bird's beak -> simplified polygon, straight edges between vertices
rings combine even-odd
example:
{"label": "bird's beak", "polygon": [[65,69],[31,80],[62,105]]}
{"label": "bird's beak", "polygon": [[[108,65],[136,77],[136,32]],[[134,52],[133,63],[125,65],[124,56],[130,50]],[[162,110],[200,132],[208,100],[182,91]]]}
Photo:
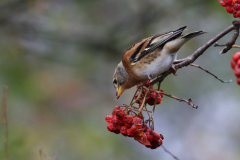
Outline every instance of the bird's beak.
{"label": "bird's beak", "polygon": [[122,86],[118,86],[116,89],[116,100],[118,100],[118,99],[121,95],[123,92],[122,88],[120,87]]}

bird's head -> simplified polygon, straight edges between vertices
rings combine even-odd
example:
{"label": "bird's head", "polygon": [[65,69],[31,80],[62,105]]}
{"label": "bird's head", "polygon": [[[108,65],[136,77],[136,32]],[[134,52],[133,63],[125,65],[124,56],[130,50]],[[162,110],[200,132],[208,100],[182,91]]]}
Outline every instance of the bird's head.
{"label": "bird's head", "polygon": [[128,75],[122,63],[123,62],[120,62],[117,67],[113,76],[113,84],[116,90],[116,99],[118,99],[124,91],[126,88],[127,90],[126,86],[126,82],[128,79]]}

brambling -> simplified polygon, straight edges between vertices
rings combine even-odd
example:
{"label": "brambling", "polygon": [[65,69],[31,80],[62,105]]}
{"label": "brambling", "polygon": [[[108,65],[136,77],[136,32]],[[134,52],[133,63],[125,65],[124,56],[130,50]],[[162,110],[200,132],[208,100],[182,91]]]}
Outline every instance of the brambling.
{"label": "brambling", "polygon": [[141,82],[145,82],[158,76],[169,69],[172,65],[177,56],[177,52],[185,42],[194,37],[206,33],[203,31],[197,31],[183,35],[182,36],[182,32],[188,27],[184,26],[174,31],[172,31],[161,34],[156,35],[152,37],[146,38],[132,45],[124,54],[121,62],[117,66],[113,78],[113,84],[116,90],[117,100],[125,90],[130,88]]}

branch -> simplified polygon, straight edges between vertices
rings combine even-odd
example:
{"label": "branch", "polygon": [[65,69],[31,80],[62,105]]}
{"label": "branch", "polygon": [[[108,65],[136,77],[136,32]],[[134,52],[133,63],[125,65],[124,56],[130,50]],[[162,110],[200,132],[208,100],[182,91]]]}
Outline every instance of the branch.
{"label": "branch", "polygon": [[169,151],[162,145],[161,147],[162,147],[165,152],[172,156],[175,160],[180,160],[178,158]]}
{"label": "branch", "polygon": [[[186,102],[187,104],[192,106],[192,107],[197,109],[198,107],[199,106],[195,106],[192,100],[191,101],[191,97],[189,100],[187,100],[173,96],[174,95],[167,94],[163,92],[158,91],[154,89],[150,89],[150,90],[159,94],[162,94],[169,97],[179,101],[180,102]],[[148,88],[146,86],[142,86],[146,89]]]}
{"label": "branch", "polygon": [[229,83],[233,80],[232,79],[228,81],[224,81],[209,71],[205,69],[198,65],[194,64],[191,64],[189,65],[200,69],[211,75],[223,83]]}
{"label": "branch", "polygon": [[239,26],[237,22],[239,21],[233,21],[233,25],[236,27],[235,30],[233,37],[225,44],[224,45],[220,45],[216,42],[214,46],[214,47],[219,46],[227,46],[219,53],[222,54],[223,54],[227,52],[232,48],[236,41],[239,35],[239,27],[238,29]]}
{"label": "branch", "polygon": [[[233,20],[233,25],[232,25],[224,30],[220,33],[210,40],[205,44],[201,47],[197,49],[194,53],[186,58],[179,60],[175,61],[174,64],[175,64],[174,68],[177,70],[183,67],[187,66],[192,63],[200,56],[211,46],[220,39],[227,34],[233,30],[235,30],[233,37],[229,40],[228,44],[227,42],[228,47],[225,47],[222,52],[224,53],[231,49],[230,46],[232,47],[233,43],[234,45],[236,40],[237,40],[239,33],[240,21],[238,20],[234,21]],[[174,73],[174,71],[171,67],[170,69],[162,74],[156,79],[154,81],[149,84],[152,85],[153,85],[158,82],[162,82],[169,74]]]}

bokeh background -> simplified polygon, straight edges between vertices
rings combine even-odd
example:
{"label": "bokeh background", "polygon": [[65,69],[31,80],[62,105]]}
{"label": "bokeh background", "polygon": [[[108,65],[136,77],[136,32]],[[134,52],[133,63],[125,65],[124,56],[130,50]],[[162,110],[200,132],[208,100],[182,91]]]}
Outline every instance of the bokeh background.
{"label": "bokeh background", "polygon": [[[104,116],[111,114],[115,105],[128,104],[136,88],[126,91],[117,102],[115,98],[115,93],[112,83],[112,75],[125,50],[140,39],[188,25],[188,31],[203,30],[209,32],[190,41],[179,51],[178,58],[183,58],[191,54],[198,48],[221,31],[231,25],[234,18],[221,7],[217,0],[127,0],[7,0],[0,0],[0,89],[6,84],[9,88],[7,107],[9,126],[9,160],[48,160],[55,157],[59,160],[106,160],[135,159],[170,160],[174,159],[161,148],[150,150],[132,139],[111,133],[107,129],[107,123]],[[172,75],[166,78],[162,85],[165,92],[186,99],[191,98],[200,108],[194,109],[185,103],[164,97],[162,104],[158,105],[155,115],[155,130],[164,135],[164,146],[181,160],[240,160],[240,86],[236,84],[236,79],[230,65],[231,56],[238,50],[233,49],[227,54],[219,55],[221,48],[210,47],[195,63],[209,70],[224,80],[234,79],[231,84],[224,84],[197,68],[187,67],[178,70],[176,77]],[[3,126],[1,122],[0,133],[0,159],[4,158],[3,141]],[[233,34],[229,34],[218,43],[225,43]],[[40,149],[43,153],[42,159],[39,153]]]}

